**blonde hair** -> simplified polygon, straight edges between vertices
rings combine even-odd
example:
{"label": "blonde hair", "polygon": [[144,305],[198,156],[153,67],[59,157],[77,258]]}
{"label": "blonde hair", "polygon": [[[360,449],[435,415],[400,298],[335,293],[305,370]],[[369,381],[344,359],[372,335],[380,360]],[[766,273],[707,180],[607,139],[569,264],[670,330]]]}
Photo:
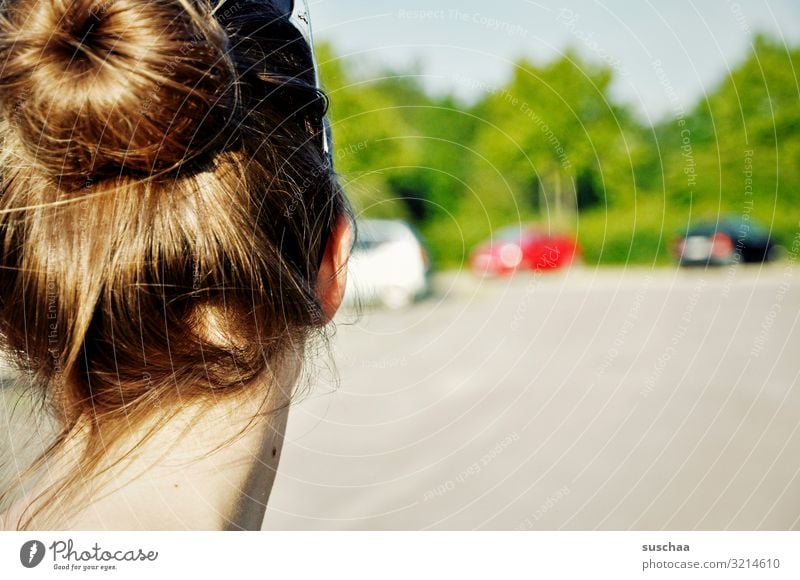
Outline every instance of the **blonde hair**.
{"label": "blonde hair", "polygon": [[[98,434],[112,437],[188,400],[238,393],[280,360],[289,344],[302,343],[324,323],[314,285],[326,238],[335,220],[347,210],[346,201],[321,144],[327,100],[315,85],[310,51],[297,30],[267,2],[241,0],[215,10],[207,0],[6,0],[0,18],[0,284],[0,345],[56,415],[61,430],[54,444],[34,465],[39,465],[65,445],[78,423],[87,423],[91,434],[77,474],[93,473],[105,455]],[[76,474],[61,483],[64,491],[75,482]],[[215,320],[216,332],[208,332],[209,315]]]}

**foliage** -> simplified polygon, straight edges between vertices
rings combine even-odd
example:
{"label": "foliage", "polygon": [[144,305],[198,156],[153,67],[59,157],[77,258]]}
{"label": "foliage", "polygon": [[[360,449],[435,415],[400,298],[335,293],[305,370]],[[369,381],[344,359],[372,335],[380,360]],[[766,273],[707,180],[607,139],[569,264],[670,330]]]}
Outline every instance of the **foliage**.
{"label": "foliage", "polygon": [[321,75],[330,97],[337,165],[359,214],[377,217],[401,217],[413,221],[427,238],[434,260],[441,268],[462,266],[471,248],[497,228],[510,223],[534,221],[577,235],[589,263],[661,263],[669,261],[669,243],[690,222],[727,213],[747,214],[772,227],[774,235],[786,244],[799,229],[800,171],[800,50],[757,35],[748,56],[711,93],[684,114],[667,118],[654,126],[642,126],[627,107],[615,101],[611,91],[613,69],[584,60],[571,50],[545,65],[519,58],[505,86],[487,87],[478,102],[464,103],[455,95],[432,94],[424,88],[417,70],[370,72],[371,63],[356,59],[338,60],[330,46],[320,46]]}

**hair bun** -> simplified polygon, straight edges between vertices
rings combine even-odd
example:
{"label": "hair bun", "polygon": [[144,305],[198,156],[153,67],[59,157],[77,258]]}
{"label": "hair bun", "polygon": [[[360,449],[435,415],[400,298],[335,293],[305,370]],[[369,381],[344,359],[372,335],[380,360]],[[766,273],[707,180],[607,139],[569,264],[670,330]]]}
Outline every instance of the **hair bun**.
{"label": "hair bun", "polygon": [[234,104],[234,79],[232,63],[227,55],[227,37],[204,0],[13,0],[4,3],[0,47],[0,93],[5,119],[35,165],[63,183],[77,183],[129,173],[146,175],[169,170],[207,150],[225,136],[225,126],[229,124]]}

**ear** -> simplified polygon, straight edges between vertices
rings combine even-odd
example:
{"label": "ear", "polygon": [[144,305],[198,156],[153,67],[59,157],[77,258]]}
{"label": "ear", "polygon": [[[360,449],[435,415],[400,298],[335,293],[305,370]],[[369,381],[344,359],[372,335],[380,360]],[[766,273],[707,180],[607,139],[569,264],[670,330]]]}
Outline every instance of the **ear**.
{"label": "ear", "polygon": [[343,299],[347,280],[347,261],[349,257],[353,239],[353,234],[350,222],[346,215],[341,215],[337,219],[328,239],[317,277],[316,292],[321,306],[325,324],[333,319],[340,306]]}

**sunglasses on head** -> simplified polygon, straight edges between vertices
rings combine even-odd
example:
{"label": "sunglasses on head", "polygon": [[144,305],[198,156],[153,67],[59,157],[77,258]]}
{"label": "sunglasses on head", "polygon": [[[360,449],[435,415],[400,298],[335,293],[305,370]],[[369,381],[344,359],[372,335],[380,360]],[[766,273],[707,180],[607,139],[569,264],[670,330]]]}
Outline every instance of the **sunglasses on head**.
{"label": "sunglasses on head", "polygon": [[[314,48],[310,14],[307,0],[269,0],[278,11],[286,16],[289,21],[300,33],[304,39],[311,54],[311,63],[313,67],[316,88],[320,89],[319,75]],[[329,167],[333,169],[333,143],[329,121],[325,115],[321,120],[322,148]],[[331,232],[327,229],[322,233],[320,253],[320,261],[322,260],[327,242]]]}
{"label": "sunglasses on head", "polygon": [[[317,89],[321,88],[319,78],[318,68],[314,51],[314,47],[310,14],[307,0],[270,0],[277,9],[288,18],[289,22],[300,32],[310,50],[315,82]],[[322,145],[323,151],[330,166],[333,164],[331,130],[327,117],[324,115],[321,121],[322,125]]]}

